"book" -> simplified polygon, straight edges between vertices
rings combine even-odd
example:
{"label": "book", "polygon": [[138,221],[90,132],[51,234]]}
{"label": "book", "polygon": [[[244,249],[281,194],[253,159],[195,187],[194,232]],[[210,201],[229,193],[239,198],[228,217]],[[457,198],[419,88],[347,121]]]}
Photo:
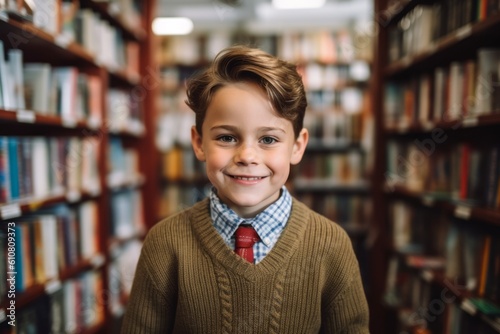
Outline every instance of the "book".
{"label": "book", "polygon": [[19,172],[20,194],[20,198],[26,198],[32,196],[33,192],[33,155],[32,138],[28,137],[19,137]]}
{"label": "book", "polygon": [[0,107],[7,109],[16,109],[16,101],[14,91],[14,84],[11,72],[11,69],[5,57],[6,53],[4,47],[3,41],[0,41],[0,80],[2,92],[2,96],[3,100],[0,103]]}
{"label": "book", "polygon": [[485,239],[482,249],[481,263],[480,268],[480,272],[478,290],[478,296],[483,297],[485,296],[488,271],[488,267],[490,260],[489,261],[490,255],[492,238],[489,234]]}
{"label": "book", "polygon": [[98,229],[99,225],[98,216],[98,208],[96,202],[88,201],[81,204],[78,209],[78,219],[79,233],[78,233],[80,240],[79,244],[80,246],[79,253],[83,259],[91,259],[91,257],[97,254],[99,250],[99,236]]}
{"label": "book", "polygon": [[58,106],[57,113],[62,118],[73,122],[77,120],[76,102],[77,98],[78,76],[78,69],[73,67],[58,67],[53,69],[53,74],[57,81],[58,98],[57,105]]}
{"label": "book", "polygon": [[8,49],[8,66],[10,67],[10,71],[11,77],[10,81],[12,85],[12,92],[14,100],[14,104],[13,107],[17,109],[25,109],[24,94],[24,90],[23,85],[24,81],[23,74],[23,52],[19,49]]}
{"label": "book", "polygon": [[62,0],[60,7],[60,22],[61,20],[60,29],[60,35],[63,35],[68,42],[73,42],[76,38],[76,29],[77,29],[75,20],[79,5],[78,2],[71,0]]}
{"label": "book", "polygon": [[462,114],[462,105],[464,93],[463,89],[464,87],[463,81],[464,75],[464,66],[462,62],[452,62],[450,65],[450,79],[449,104],[449,109],[447,112],[447,114],[451,120],[459,119]]}
{"label": "book", "polygon": [[50,64],[42,63],[31,63],[29,64],[25,64],[23,68],[25,104],[26,109],[34,111],[41,114],[50,114],[50,105],[51,75],[51,68]]}
{"label": "book", "polygon": [[16,200],[20,198],[20,180],[19,157],[19,139],[16,137],[7,137],[8,149],[8,160],[9,164],[8,168],[9,172],[8,177],[10,181],[10,200]]}
{"label": "book", "polygon": [[32,222],[32,230],[33,238],[32,236],[33,245],[32,249],[33,253],[34,265],[34,281],[39,284],[44,284],[46,281],[45,268],[44,249],[43,238],[43,234],[42,230],[44,227],[39,219],[34,219]]}
{"label": "book", "polygon": [[15,229],[14,227],[15,233],[15,255],[17,260],[15,263],[16,278],[15,285],[17,293],[24,291],[25,287],[26,287],[25,282],[25,268],[24,263],[25,249],[23,246],[24,234],[27,230],[22,227],[22,224],[16,224]]}
{"label": "book", "polygon": [[8,202],[10,199],[10,183],[9,164],[8,141],[7,137],[0,137],[0,204]]}
{"label": "book", "polygon": [[38,215],[40,223],[43,227],[41,231],[41,236],[43,248],[38,250],[42,255],[43,253],[44,275],[47,280],[56,278],[59,276],[58,253],[58,245],[61,243],[58,239],[58,234],[57,229],[58,223],[57,218],[53,215],[48,214]]}
{"label": "book", "polygon": [[438,121],[442,120],[444,114],[445,102],[444,98],[445,94],[445,86],[447,74],[447,70],[442,67],[437,67],[434,71],[434,88],[433,115],[434,121]]}
{"label": "book", "polygon": [[[488,262],[488,269],[485,286],[484,292],[486,298],[497,303],[500,303],[500,238],[497,236],[492,238],[489,257]],[[499,316],[500,312],[495,315]],[[496,307],[499,311],[500,308]]]}
{"label": "book", "polygon": [[41,198],[45,197],[49,195],[51,190],[49,180],[49,145],[46,138],[40,137],[33,137],[32,140],[32,157],[31,161],[32,165],[31,169],[33,174],[33,189],[32,193],[35,198]]}
{"label": "book", "polygon": [[476,96],[475,114],[479,115],[491,113],[493,108],[494,94],[494,87],[495,83],[494,80],[498,81],[499,73],[500,49],[496,48],[483,48],[478,50],[477,55],[477,63]]}
{"label": "book", "polygon": [[33,24],[37,27],[49,33],[54,35],[58,32],[60,24],[58,7],[57,2],[59,0],[33,0],[35,10],[33,14]]}
{"label": "book", "polygon": [[64,306],[64,291],[62,287],[57,290],[48,296],[49,300],[49,304],[48,308],[50,311],[51,316],[50,327],[50,333],[65,333],[65,326],[66,328],[65,320],[66,316],[65,315],[66,312]]}

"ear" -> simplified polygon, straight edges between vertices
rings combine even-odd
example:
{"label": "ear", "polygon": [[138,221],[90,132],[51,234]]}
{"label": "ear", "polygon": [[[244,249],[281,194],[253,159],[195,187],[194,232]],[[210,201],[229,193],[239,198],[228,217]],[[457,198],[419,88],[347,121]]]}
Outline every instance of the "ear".
{"label": "ear", "polygon": [[202,161],[202,162],[206,160],[202,145],[202,138],[200,134],[198,132],[195,126],[192,126],[191,131],[191,141],[194,152],[198,160]]}
{"label": "ear", "polygon": [[294,144],[291,158],[290,162],[293,166],[294,165],[298,164],[301,160],[307,145],[309,137],[308,130],[304,127],[300,132]]}

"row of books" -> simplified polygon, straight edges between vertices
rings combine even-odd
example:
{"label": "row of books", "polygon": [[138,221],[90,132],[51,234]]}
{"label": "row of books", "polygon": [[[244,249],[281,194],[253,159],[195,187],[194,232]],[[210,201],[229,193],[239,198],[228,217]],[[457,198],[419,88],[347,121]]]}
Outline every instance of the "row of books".
{"label": "row of books", "polygon": [[133,90],[123,89],[109,88],[107,95],[106,127],[110,129],[111,132],[126,130],[139,135],[144,134],[144,129],[141,105],[141,97],[136,94],[135,95]]}
{"label": "row of books", "polygon": [[320,179],[327,180],[341,184],[347,184],[357,182],[365,178],[364,161],[364,153],[359,150],[354,150],[344,153],[330,153],[318,154],[314,153],[310,154],[306,154],[301,163],[293,167],[293,174],[294,178],[309,179]]}
{"label": "row of books", "polygon": [[[27,216],[20,218],[5,225],[2,229],[2,237],[0,241],[0,258],[2,262],[0,275],[2,282],[6,282],[6,272],[16,272],[16,279],[15,284],[17,293],[21,293],[35,284],[45,285],[49,281],[59,279],[60,273],[66,269],[75,267],[84,260],[93,260],[100,252],[98,236],[98,228],[99,222],[96,203],[92,201],[87,201],[76,207],[70,207],[62,205]],[[2,284],[0,294],[2,298],[6,298],[6,285]],[[11,260],[16,261],[13,267]],[[14,248],[14,254],[10,251]]]}
{"label": "row of books", "polygon": [[365,196],[358,196],[330,193],[326,194],[322,193],[301,192],[293,195],[298,199],[317,212],[321,212],[326,217],[344,227],[361,229],[367,226],[371,212],[371,201]]}
{"label": "row of books", "polygon": [[368,283],[371,276],[369,255],[370,249],[367,243],[369,231],[369,220],[372,214],[372,202],[367,196],[345,195],[333,193],[295,192],[293,188],[289,188],[292,192],[293,196],[304,203],[309,207],[325,216],[341,226],[347,233],[351,239],[354,251],[359,264],[362,278],[365,289],[369,289]]}
{"label": "row of books", "polygon": [[370,124],[366,119],[362,113],[346,113],[336,110],[321,112],[307,112],[304,121],[304,127],[308,129],[311,142],[321,142],[328,145],[341,145],[359,144],[371,132],[369,128]]}
{"label": "row of books", "polygon": [[[483,315],[478,317],[474,311],[467,311],[458,305],[454,304],[448,309],[445,315],[445,333],[456,334],[464,334],[473,332],[479,334],[497,334],[500,330],[500,322],[498,321],[499,310],[497,306],[491,306],[491,304],[487,303],[480,299],[474,299],[473,301],[475,304],[480,306],[485,305],[481,307]],[[492,314],[497,320],[491,319]],[[483,314],[489,314],[486,316]]]}
{"label": "row of books", "polygon": [[114,70],[126,70],[129,74],[137,76],[139,72],[139,46],[137,42],[127,40],[123,37],[122,30],[113,26],[107,21],[100,18],[99,14],[88,8],[80,8],[78,2],[70,1],[62,2],[61,10],[62,22],[61,32],[58,37],[66,43],[76,42],[82,46],[91,54],[95,57],[97,63]]}
{"label": "row of books", "polygon": [[483,142],[478,144],[460,143],[446,148],[440,149],[439,145],[427,139],[421,140],[417,139],[410,143],[392,141],[388,143],[387,150],[388,161],[386,177],[388,187],[401,186],[413,192],[430,194],[444,199],[493,208],[500,208],[500,146],[485,146]]}
{"label": "row of books", "polygon": [[[453,218],[443,215],[435,215],[431,210],[415,206],[402,201],[396,200],[390,204],[390,215],[392,243],[397,254],[405,255],[396,255],[397,261],[403,261],[405,266],[420,270],[428,270],[436,272],[460,285],[463,289],[475,297],[484,298],[496,303],[500,303],[500,271],[498,266],[500,259],[498,228],[487,229],[489,228],[478,229],[476,222],[465,222],[457,218]],[[389,290],[396,288],[395,274],[397,276],[397,269],[393,268],[389,270],[388,277]],[[432,229],[432,234],[427,233]]]}
{"label": "row of books", "polygon": [[115,238],[124,239],[144,235],[146,228],[144,217],[142,196],[139,190],[133,188],[131,189],[125,189],[113,192],[111,199],[111,214],[110,235]]}
{"label": "row of books", "polygon": [[336,89],[332,87],[324,90],[310,90],[306,91],[309,108],[309,110],[315,111],[330,110],[339,110],[348,113],[358,113],[362,111],[364,106],[364,99],[366,99],[365,93],[362,89],[354,87],[346,87],[342,89]]}
{"label": "row of books", "polygon": [[405,56],[415,54],[427,48],[441,38],[471,23],[482,21],[491,16],[498,14],[500,11],[500,5],[498,1],[490,0],[442,0],[434,3],[430,5],[426,4],[417,5],[407,14],[400,20],[398,25],[392,26],[389,30],[389,62],[398,60]]}
{"label": "row of books", "polygon": [[58,287],[52,291],[41,296],[27,306],[16,310],[15,313],[16,317],[15,326],[9,325],[9,317],[4,323],[0,324],[0,331],[5,334],[24,333],[40,334],[49,333],[81,333],[96,327],[102,324],[104,320],[104,307],[107,302],[107,293],[104,289],[102,283],[102,275],[97,271],[90,271],[82,274],[78,277],[60,283]]}
{"label": "row of books", "polygon": [[8,15],[20,16],[23,21],[31,21],[35,26],[48,32],[54,34],[58,33],[60,30],[60,22],[59,11],[57,10],[57,0],[31,1],[26,1],[9,0],[1,2],[0,11]]}
{"label": "row of books", "polygon": [[[113,70],[121,70],[132,76],[137,76],[139,72],[139,46],[137,42],[125,39],[121,29],[111,25],[109,21],[102,19],[100,15],[89,8],[83,8],[78,1],[65,1],[59,2],[46,0],[36,3],[24,1],[33,5],[31,15],[22,15],[23,21],[32,21],[34,25],[56,36],[56,42],[64,47],[74,42],[84,47],[86,51],[94,57],[97,63]],[[16,10],[7,9],[7,14],[16,13]]]}
{"label": "row of books", "polygon": [[191,147],[191,128],[195,123],[195,115],[193,111],[186,106],[185,101],[186,96],[185,91],[172,94],[163,94],[162,99],[162,106],[163,114],[158,117],[158,126],[156,136],[156,143],[158,148],[163,152],[167,152],[175,146],[177,145],[183,147]]}
{"label": "row of books", "polygon": [[51,195],[60,195],[65,192],[78,193],[84,191],[97,195],[100,191],[100,184],[98,168],[98,158],[99,150],[98,139],[94,137],[85,138],[67,137],[0,137],[0,204],[27,198],[34,198],[39,199]]}
{"label": "row of books", "polygon": [[162,169],[162,175],[166,180],[173,181],[177,181],[182,180],[186,181],[190,180],[193,181],[202,180],[207,178],[204,163],[199,161],[195,156],[192,148],[188,146],[184,148],[178,145],[173,147],[168,151],[163,154]]}
{"label": "row of books", "polygon": [[98,77],[80,71],[74,67],[54,67],[46,63],[33,63],[23,64],[23,52],[18,49],[11,49],[7,51],[8,59],[4,58],[3,44],[0,40],[0,108],[11,110],[24,109],[47,115],[57,115],[68,121],[75,121],[83,119],[91,119],[96,125],[100,124],[102,117],[100,98],[102,91],[101,83]]}
{"label": "row of books", "polygon": [[[302,77],[306,90],[312,91],[317,90],[341,90],[357,84],[366,82],[369,78],[370,74],[370,67],[367,61],[361,60],[357,60],[349,63],[327,64],[315,62],[310,62],[298,65],[298,70]],[[166,66],[161,69],[162,86],[165,91],[176,91],[183,88],[183,83],[201,67],[199,66]]]}
{"label": "row of books", "polygon": [[370,67],[366,61],[352,61],[354,62],[343,64],[325,64],[313,62],[307,63],[299,67],[299,70],[302,76],[303,82],[306,90],[326,90],[343,89],[352,84],[365,82],[369,79],[370,73]]}
{"label": "row of books", "polygon": [[141,177],[139,165],[139,153],[134,148],[125,147],[122,138],[115,136],[110,136],[108,143],[108,159],[107,164],[108,180],[108,185],[112,188],[119,187],[128,183],[129,184],[137,183]]}
{"label": "row of books", "polygon": [[217,53],[224,48],[237,43],[249,44],[262,49],[281,58],[295,63],[316,62],[327,64],[346,63],[358,59],[370,59],[370,43],[355,44],[356,32],[348,29],[342,29],[337,31],[329,31],[325,30],[309,32],[285,32],[279,35],[248,35],[242,36],[238,34],[234,35],[224,32],[214,32],[204,35],[176,36],[164,38],[157,53],[159,63],[164,65],[179,64],[190,65],[203,63],[212,60]]}
{"label": "row of books", "polygon": [[498,319],[500,308],[495,304],[481,298],[465,298],[460,302],[462,294],[455,282],[448,280],[443,285],[427,280],[416,273],[409,271],[399,273],[397,279],[400,284],[399,289],[392,292],[398,294],[397,301],[394,295],[386,295],[386,303],[397,302],[406,303],[407,306],[399,307],[397,312],[399,320],[398,333],[427,334],[466,334],[470,333],[487,334],[495,334],[499,332],[500,326]]}
{"label": "row of books", "polygon": [[424,124],[429,121],[460,120],[464,118],[500,112],[500,49],[479,49],[475,60],[451,62],[448,67],[438,67],[431,73],[425,73],[404,81],[394,81],[387,84],[385,88],[385,101],[384,110],[387,126],[407,126],[417,123]]}
{"label": "row of books", "polygon": [[142,242],[136,239],[116,246],[111,247],[112,261],[108,267],[108,284],[106,292],[106,302],[113,315],[119,317],[123,314],[132,286],[138,261],[142,246]]}
{"label": "row of books", "polygon": [[305,62],[316,61],[324,63],[350,62],[359,58],[363,58],[364,55],[356,53],[362,51],[359,45],[354,46],[355,32],[347,29],[341,29],[335,32],[325,31],[294,33],[285,33],[278,38],[277,43],[277,50],[276,55],[283,59],[294,62]]}
{"label": "row of books", "polygon": [[183,90],[185,89],[184,85],[185,81],[189,78],[205,65],[200,64],[192,66],[185,66],[173,64],[171,65],[163,66],[160,71],[161,83],[163,91],[177,92],[179,90]]}
{"label": "row of books", "polygon": [[178,212],[191,206],[202,199],[207,197],[210,192],[211,186],[208,182],[204,185],[185,185],[173,183],[164,188],[160,201],[159,218],[164,218]]}

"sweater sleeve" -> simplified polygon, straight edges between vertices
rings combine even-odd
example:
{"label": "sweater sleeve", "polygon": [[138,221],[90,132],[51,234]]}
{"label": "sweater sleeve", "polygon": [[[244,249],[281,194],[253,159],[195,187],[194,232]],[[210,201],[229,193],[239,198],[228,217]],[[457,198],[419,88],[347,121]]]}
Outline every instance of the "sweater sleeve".
{"label": "sweater sleeve", "polygon": [[359,265],[350,240],[346,233],[342,230],[338,235],[335,244],[338,246],[333,248],[336,255],[335,259],[330,263],[330,267],[328,285],[322,309],[322,320],[321,333],[365,334],[369,332],[369,312],[365,294],[359,269]]}
{"label": "sweater sleeve", "polygon": [[369,332],[368,326],[369,316],[368,307],[361,280],[359,270],[354,270],[350,284],[344,290],[344,291],[327,305],[324,312],[322,322],[321,333],[365,334]]}
{"label": "sweater sleeve", "polygon": [[137,267],[131,292],[121,330],[121,334],[158,333],[171,333],[174,325],[176,300],[176,284],[173,275],[175,263],[172,256],[165,256],[169,252],[162,251],[165,247],[164,240],[163,243],[154,242],[161,237],[154,237],[153,229],[146,239],[144,243]]}

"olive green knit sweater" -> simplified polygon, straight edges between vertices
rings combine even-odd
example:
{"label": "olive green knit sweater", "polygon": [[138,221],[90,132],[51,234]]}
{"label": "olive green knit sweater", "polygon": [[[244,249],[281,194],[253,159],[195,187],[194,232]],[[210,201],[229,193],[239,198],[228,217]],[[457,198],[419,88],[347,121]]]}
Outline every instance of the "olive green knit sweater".
{"label": "olive green knit sweater", "polygon": [[290,218],[280,238],[269,254],[257,265],[247,262],[238,256],[228,247],[212,225],[208,198],[180,213],[164,220],[153,227],[146,238],[136,272],[132,290],[122,328],[122,333],[197,333],[202,334],[217,333],[254,333],[258,334],[277,333],[368,333],[368,309],[361,282],[358,265],[348,236],[338,225],[321,216],[294,199]]}

